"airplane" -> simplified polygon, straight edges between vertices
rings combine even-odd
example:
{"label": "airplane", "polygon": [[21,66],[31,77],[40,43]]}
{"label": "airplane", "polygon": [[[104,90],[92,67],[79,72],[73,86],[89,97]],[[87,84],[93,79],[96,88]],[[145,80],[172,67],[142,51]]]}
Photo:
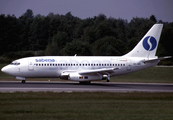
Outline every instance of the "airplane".
{"label": "airplane", "polygon": [[89,83],[92,81],[101,80],[105,80],[110,81],[110,77],[115,76],[131,73],[137,71],[151,67],[156,66],[159,62],[160,60],[164,59],[171,58],[171,56],[163,57],[159,58],[155,56],[159,41],[161,33],[163,26],[163,24],[154,24],[150,29],[133,49],[128,53],[122,56],[76,56],[78,55],[70,56],[46,56],[32,57],[28,57],[20,59],[14,61],[10,64],[2,68],[1,71],[5,73],[10,75],[15,76],[16,79],[22,80],[22,83],[25,83],[25,78],[57,78],[74,81],[78,81],[80,83]]}

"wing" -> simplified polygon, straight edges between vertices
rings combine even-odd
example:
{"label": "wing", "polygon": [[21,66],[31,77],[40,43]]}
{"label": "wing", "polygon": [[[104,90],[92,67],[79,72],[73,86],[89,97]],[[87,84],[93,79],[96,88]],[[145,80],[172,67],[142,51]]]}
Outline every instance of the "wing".
{"label": "wing", "polygon": [[105,68],[101,69],[87,70],[76,71],[66,70],[68,71],[63,71],[61,74],[61,76],[67,76],[72,73],[77,73],[82,75],[85,74],[90,74],[94,73],[92,74],[96,73],[103,74],[101,75],[110,74],[114,72],[114,71],[120,69],[118,68]]}
{"label": "wing", "polygon": [[84,70],[77,72],[82,75],[83,74],[87,74],[98,73],[103,75],[108,74],[114,73],[114,71],[120,69],[118,68],[104,68],[102,69],[87,70]]}

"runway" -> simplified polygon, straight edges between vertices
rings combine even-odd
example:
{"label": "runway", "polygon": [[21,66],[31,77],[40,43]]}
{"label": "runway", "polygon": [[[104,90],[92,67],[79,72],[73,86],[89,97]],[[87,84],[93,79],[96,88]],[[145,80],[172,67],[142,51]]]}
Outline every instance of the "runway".
{"label": "runway", "polygon": [[7,81],[1,81],[0,84],[0,92],[26,92],[30,91],[35,92],[45,92],[49,91],[54,92],[86,92],[84,91],[91,92],[101,91],[108,92],[132,92],[136,91],[141,92],[173,92],[173,84],[162,84],[144,83],[128,83],[106,82],[92,82],[91,84],[87,85],[82,85],[76,82],[45,82],[41,81],[35,82],[26,81],[25,85],[24,83],[23,85],[20,81],[10,82],[12,81],[5,82]]}

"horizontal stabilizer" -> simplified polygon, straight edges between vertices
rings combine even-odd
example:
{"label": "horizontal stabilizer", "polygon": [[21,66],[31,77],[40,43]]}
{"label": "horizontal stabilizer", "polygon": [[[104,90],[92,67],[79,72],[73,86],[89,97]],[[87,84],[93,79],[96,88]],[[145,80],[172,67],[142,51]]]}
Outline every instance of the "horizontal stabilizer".
{"label": "horizontal stabilizer", "polygon": [[143,61],[145,63],[154,61],[159,60],[167,59],[173,57],[171,56],[167,56],[165,57],[161,57],[156,59],[152,59]]}

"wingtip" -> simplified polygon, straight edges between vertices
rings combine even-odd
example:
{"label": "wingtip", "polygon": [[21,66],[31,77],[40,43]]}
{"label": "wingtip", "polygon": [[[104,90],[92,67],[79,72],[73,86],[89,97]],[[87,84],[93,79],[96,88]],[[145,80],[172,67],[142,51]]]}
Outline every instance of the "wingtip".
{"label": "wingtip", "polygon": [[168,56],[164,57],[165,59],[170,58],[172,58],[172,56]]}

